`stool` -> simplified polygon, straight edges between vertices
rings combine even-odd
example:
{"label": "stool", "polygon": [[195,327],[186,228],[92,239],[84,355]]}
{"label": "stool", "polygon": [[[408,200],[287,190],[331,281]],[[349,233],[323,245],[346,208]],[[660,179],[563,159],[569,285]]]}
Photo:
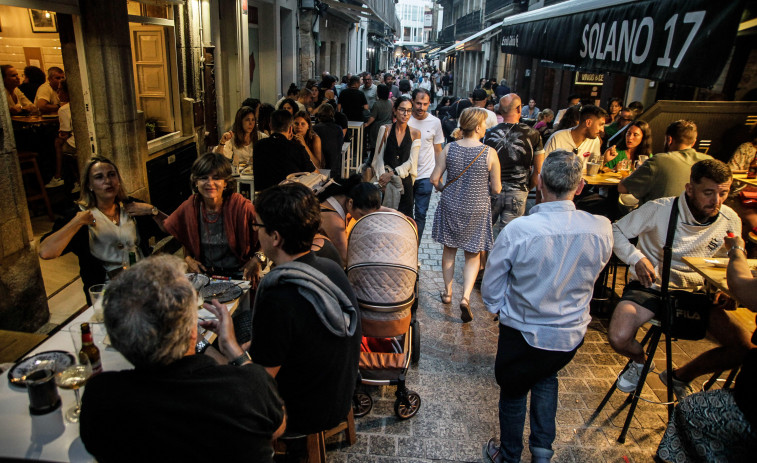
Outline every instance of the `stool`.
{"label": "stool", "polygon": [[[651,320],[653,325],[645,335],[641,343],[642,346],[647,346],[646,353],[647,358],[641,373],[638,384],[635,391],[629,394],[624,405],[630,403],[630,407],[622,430],[617,440],[620,444],[625,443],[627,433],[635,411],[642,390],[661,336],[664,332],[658,320]],[[608,402],[610,398],[617,388],[617,381],[615,381],[589,420],[590,423],[595,419]],[[666,367],[668,372],[672,372],[672,358],[671,347],[672,341],[669,333],[665,333],[666,353]],[[667,396],[668,416],[669,420],[673,411],[673,382],[671,379],[667,386]],[[621,375],[631,366],[632,360],[629,360],[621,372]]]}
{"label": "stool", "polygon": [[354,416],[351,406],[346,419],[335,427],[331,429],[307,435],[289,435],[285,434],[277,439],[274,443],[274,448],[277,454],[286,454],[288,449],[286,442],[292,440],[306,439],[306,447],[307,463],[326,463],[326,458],[325,443],[326,439],[341,432],[345,432],[346,441],[351,447],[356,441],[356,436]]}
{"label": "stool", "polygon": [[34,152],[18,151],[18,156],[22,177],[26,174],[33,174],[36,178],[40,191],[38,194],[29,194],[28,188],[26,188],[26,183],[24,183],[27,197],[27,203],[39,200],[43,200],[50,220],[53,222],[54,218],[50,202],[46,191],[45,184],[42,178],[37,161],[38,154]]}

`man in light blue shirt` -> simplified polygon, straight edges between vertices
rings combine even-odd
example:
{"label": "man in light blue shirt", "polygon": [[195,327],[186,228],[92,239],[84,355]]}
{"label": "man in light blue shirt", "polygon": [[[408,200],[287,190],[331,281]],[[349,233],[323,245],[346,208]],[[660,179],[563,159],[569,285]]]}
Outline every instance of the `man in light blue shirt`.
{"label": "man in light blue shirt", "polygon": [[516,218],[500,233],[490,254],[481,288],[483,301],[490,312],[499,314],[500,328],[495,370],[496,379],[501,389],[499,407],[500,429],[500,446],[492,438],[483,448],[484,461],[503,462],[519,462],[523,448],[522,438],[525,420],[527,397],[531,390],[529,446],[534,462],[548,462],[553,455],[552,444],[554,440],[558,385],[557,372],[571,361],[581,344],[590,320],[589,305],[595,281],[611,256],[613,244],[612,229],[609,219],[576,210],[572,199],[583,190],[582,159],[569,151],[555,150],[545,159],[537,184],[544,201],[531,209],[530,215]]}

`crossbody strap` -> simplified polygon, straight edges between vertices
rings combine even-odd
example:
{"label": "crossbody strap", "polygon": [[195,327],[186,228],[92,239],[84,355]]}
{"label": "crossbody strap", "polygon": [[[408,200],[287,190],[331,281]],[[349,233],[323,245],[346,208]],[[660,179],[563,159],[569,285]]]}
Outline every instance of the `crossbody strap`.
{"label": "crossbody strap", "polygon": [[476,161],[488,148],[488,145],[484,145],[482,149],[478,154],[466,167],[459,175],[452,180],[448,182],[442,187],[440,191],[442,191],[447,187],[459,179]]}
{"label": "crossbody strap", "polygon": [[661,292],[663,298],[667,298],[672,258],[672,248],[678,216],[678,205],[679,197],[676,197],[673,202],[668,225],[666,241],[663,250],[663,259]]}

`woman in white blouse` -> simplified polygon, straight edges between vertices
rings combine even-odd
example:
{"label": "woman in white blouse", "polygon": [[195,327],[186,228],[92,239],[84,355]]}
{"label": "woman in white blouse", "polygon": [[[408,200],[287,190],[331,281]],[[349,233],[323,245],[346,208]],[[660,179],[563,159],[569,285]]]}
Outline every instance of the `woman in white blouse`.
{"label": "woman in white blouse", "polygon": [[233,166],[238,166],[240,163],[250,165],[252,164],[253,146],[259,139],[268,137],[263,133],[258,131],[256,122],[255,112],[253,108],[246,106],[242,106],[237,112],[234,123],[231,130],[223,134],[218,146],[214,150],[215,153],[223,154],[226,158],[230,160]]}

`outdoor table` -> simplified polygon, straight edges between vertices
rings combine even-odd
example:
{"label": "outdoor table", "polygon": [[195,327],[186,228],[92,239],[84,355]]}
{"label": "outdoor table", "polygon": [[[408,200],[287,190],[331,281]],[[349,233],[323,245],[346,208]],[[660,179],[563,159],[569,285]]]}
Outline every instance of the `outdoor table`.
{"label": "outdoor table", "polygon": [[[683,261],[692,269],[703,277],[705,281],[705,288],[709,291],[721,291],[725,294],[730,296],[727,284],[726,274],[727,268],[728,258],[713,258],[691,257],[683,257]],[[757,267],[757,259],[748,259],[748,263],[753,272]],[[714,261],[718,262],[717,266]]]}
{"label": "outdoor table", "polygon": [[[76,462],[95,462],[94,457],[87,452],[79,437],[79,424],[66,422],[62,414],[75,403],[74,391],[57,388],[63,404],[58,409],[45,415],[34,416],[29,413],[29,398],[26,389],[9,385],[7,370],[0,378],[0,459],[9,458],[34,460]],[[91,321],[94,315],[94,310],[91,306],[28,354],[27,357],[43,351],[61,350],[73,353],[73,343],[68,329],[84,322],[91,322],[94,341],[100,350],[104,371],[115,371],[133,368],[130,362],[111,346],[107,346],[104,342],[106,333],[103,325]],[[231,314],[241,305],[249,304],[249,291],[245,289],[243,296],[226,304]],[[212,342],[217,335],[210,332],[204,332],[205,338]],[[202,308],[199,316],[210,313]]]}
{"label": "outdoor table", "polygon": [[738,174],[733,174],[733,177],[736,181],[750,186],[757,187],[757,179],[747,179],[747,174],[745,173],[742,173]]}
{"label": "outdoor table", "polygon": [[39,125],[46,124],[55,124],[59,123],[59,118],[55,113],[50,115],[12,116],[12,124],[20,128],[22,128]]}
{"label": "outdoor table", "polygon": [[586,183],[590,185],[599,186],[617,186],[623,178],[620,173],[614,172],[607,172],[605,173],[600,173],[596,175],[592,176],[586,175],[588,174],[583,174],[583,178]]}

